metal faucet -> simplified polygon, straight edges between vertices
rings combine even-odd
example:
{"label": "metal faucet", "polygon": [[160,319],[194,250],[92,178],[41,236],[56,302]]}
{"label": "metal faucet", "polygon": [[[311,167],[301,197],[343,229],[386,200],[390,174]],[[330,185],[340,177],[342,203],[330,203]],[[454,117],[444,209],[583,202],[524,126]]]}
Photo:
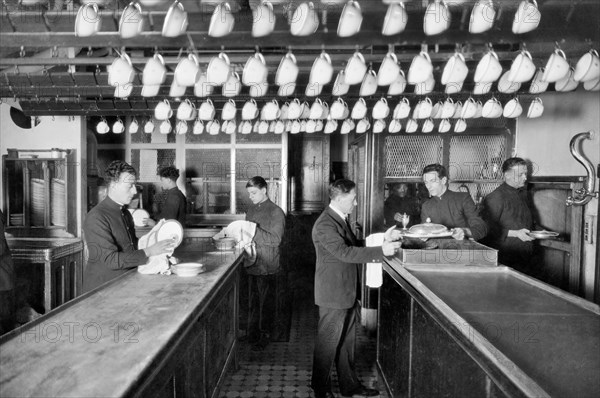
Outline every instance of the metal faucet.
{"label": "metal faucet", "polygon": [[596,172],[592,164],[580,151],[578,147],[580,140],[587,139],[593,140],[595,137],[595,133],[591,131],[576,134],[570,141],[570,152],[577,161],[583,165],[586,170],[587,174],[584,187],[574,191],[574,196],[569,196],[566,200],[566,205],[584,206],[593,198],[599,198],[599,193],[595,191]]}

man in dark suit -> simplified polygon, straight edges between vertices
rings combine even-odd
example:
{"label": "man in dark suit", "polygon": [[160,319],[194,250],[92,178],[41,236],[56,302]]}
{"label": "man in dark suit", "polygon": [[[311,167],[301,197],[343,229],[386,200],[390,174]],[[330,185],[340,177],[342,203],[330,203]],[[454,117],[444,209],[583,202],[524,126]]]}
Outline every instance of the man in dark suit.
{"label": "man in dark suit", "polygon": [[358,275],[358,263],[381,262],[383,256],[392,256],[400,246],[400,242],[391,242],[395,239],[399,239],[399,231],[388,230],[384,244],[379,247],[359,247],[357,239],[351,229],[347,218],[357,204],[355,182],[341,178],[330,185],[330,203],[317,220],[312,231],[312,238],[316,251],[315,302],[319,309],[319,320],[314,354],[312,380],[311,385],[315,393],[315,397],[332,397],[330,371],[335,362],[340,389],[343,396],[375,396],[380,393],[376,390],[367,388],[360,383],[355,371],[354,361],[356,314],[358,308],[356,298]]}

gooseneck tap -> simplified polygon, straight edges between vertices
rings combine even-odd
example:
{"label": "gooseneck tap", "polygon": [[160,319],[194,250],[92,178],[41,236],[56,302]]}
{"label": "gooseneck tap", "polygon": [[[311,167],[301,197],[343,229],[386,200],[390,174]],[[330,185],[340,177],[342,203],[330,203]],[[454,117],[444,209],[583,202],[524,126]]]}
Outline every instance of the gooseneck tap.
{"label": "gooseneck tap", "polygon": [[584,166],[587,174],[584,187],[575,191],[573,196],[569,196],[566,201],[567,206],[575,205],[576,206],[584,206],[593,198],[598,198],[599,193],[595,191],[596,172],[591,162],[579,151],[579,143],[584,139],[588,139],[593,140],[595,137],[595,132],[591,131],[576,134],[570,141],[570,152],[577,161]]}

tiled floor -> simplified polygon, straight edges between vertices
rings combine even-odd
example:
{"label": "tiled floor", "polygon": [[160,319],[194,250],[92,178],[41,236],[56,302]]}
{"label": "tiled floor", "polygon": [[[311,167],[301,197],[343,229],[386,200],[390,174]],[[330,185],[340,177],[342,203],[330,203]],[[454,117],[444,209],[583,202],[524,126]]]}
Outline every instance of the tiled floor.
{"label": "tiled floor", "polygon": [[[291,334],[289,342],[281,342],[271,343],[262,351],[252,351],[247,343],[241,342],[239,353],[239,369],[230,371],[220,391],[219,397],[314,397],[310,385],[312,357],[318,314],[311,297],[296,293],[294,299],[296,309],[292,316]],[[356,351],[357,371],[360,379],[364,385],[379,389],[382,398],[387,396],[377,374],[375,363],[376,348],[375,339],[367,336],[359,326]],[[333,392],[340,397],[334,370],[333,381]]]}

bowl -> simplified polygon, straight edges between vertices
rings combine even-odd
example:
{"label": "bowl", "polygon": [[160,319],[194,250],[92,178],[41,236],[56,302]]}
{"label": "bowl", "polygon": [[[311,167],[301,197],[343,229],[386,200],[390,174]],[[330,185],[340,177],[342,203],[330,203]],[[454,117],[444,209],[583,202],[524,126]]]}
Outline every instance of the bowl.
{"label": "bowl", "polygon": [[236,243],[236,239],[228,237],[224,237],[224,238],[213,239],[216,248],[220,250],[231,250],[235,247]]}
{"label": "bowl", "polygon": [[183,277],[192,277],[197,275],[204,271],[204,265],[200,263],[186,262],[188,263],[182,263],[176,264],[171,266],[171,270],[177,275]]}

